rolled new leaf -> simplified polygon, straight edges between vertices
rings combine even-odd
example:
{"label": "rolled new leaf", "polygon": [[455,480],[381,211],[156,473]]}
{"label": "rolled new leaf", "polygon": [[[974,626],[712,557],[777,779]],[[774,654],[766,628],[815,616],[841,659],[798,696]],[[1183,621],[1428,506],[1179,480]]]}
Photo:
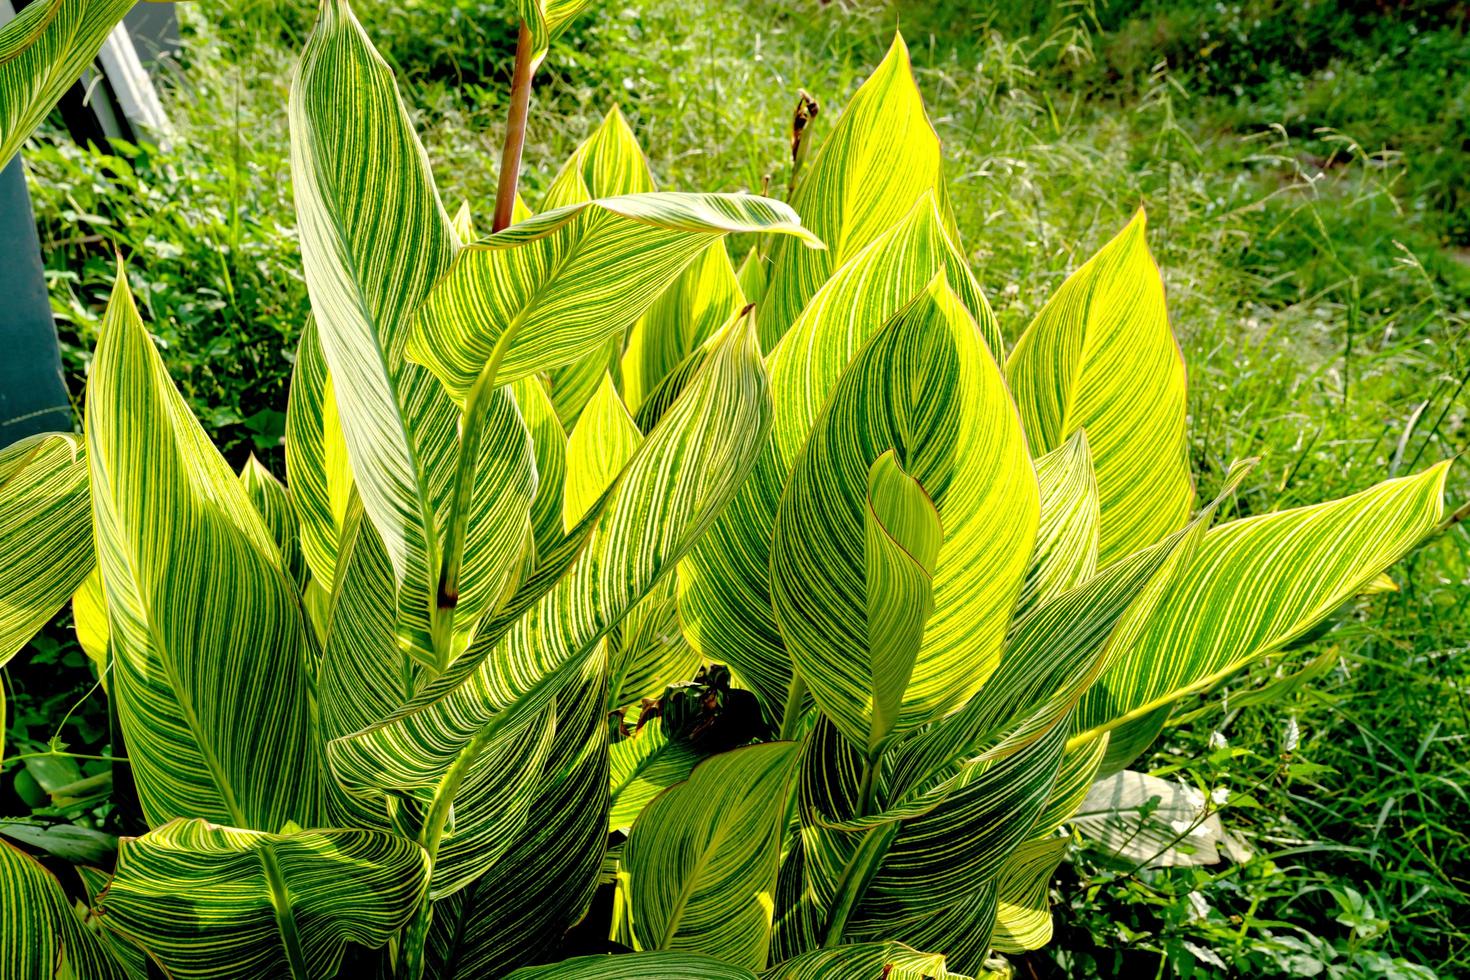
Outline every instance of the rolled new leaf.
{"label": "rolled new leaf", "polygon": [[285,460],[291,495],[300,521],[300,548],[313,577],[325,589],[330,590],[336,576],[336,560],[341,534],[353,488],[353,476],[339,418],[335,390],[323,355],[314,319],[308,318],[299,340],[291,380],[286,422]]}
{"label": "rolled new leaf", "polygon": [[[874,336],[838,381],[791,476],[775,521],[772,572],[776,614],[796,665],[820,708],[851,741],[872,751],[887,737],[935,720],[964,704],[994,670],[1034,541],[1039,509],[1038,489],[1020,425],[1000,374],[966,309],[940,277]],[[933,616],[923,613],[931,589]]]}
{"label": "rolled new leaf", "polygon": [[428,858],[422,847],[399,836],[370,830],[311,830],[273,834],[216,826],[200,819],[176,820],[144,836],[121,841],[116,874],[97,902],[104,925],[143,946],[176,978],[212,978],[226,963],[232,976],[307,980],[335,977],[348,942],[380,948],[405,924],[428,884]]}
{"label": "rolled new leaf", "polygon": [[87,383],[86,424],[95,540],[109,614],[114,697],[144,815],[155,825],[176,817],[198,816],[251,829],[276,829],[289,820],[314,823],[320,808],[320,769],[308,700],[306,625],[295,586],[269,530],[240,480],[215,449],[167,374],[132,301],[125,274],[119,272]]}
{"label": "rolled new leaf", "polygon": [[78,439],[70,434],[50,433],[33,436],[0,449],[0,553],[6,557],[0,568],[0,667],[10,660],[51,618],[81,585],[95,566],[90,529],[90,501],[87,459]]}
{"label": "rolled new leaf", "polygon": [[534,64],[538,64],[543,60],[550,45],[567,27],[570,23],[588,4],[591,0],[517,0],[516,6],[521,19],[531,35]]}
{"label": "rolled new leaf", "polygon": [[644,809],[624,846],[620,887],[629,929],[637,948],[700,952],[751,970],[765,966],[770,933],[772,902],[787,816],[787,803],[796,745],[784,741],[739,748],[709,759],[695,769],[688,780],[664,792]]}
{"label": "rolled new leaf", "polygon": [[1074,433],[1085,428],[1095,474],[1100,511],[1098,566],[1104,566],[1184,526],[1195,496],[1186,453],[1186,379],[1183,358],[1169,326],[1160,274],[1147,248],[1142,209],[1122,231],[1065,281],[1029,326],[1007,361],[1007,373],[1033,452],[1044,454],[1063,446]]}
{"label": "rolled new leaf", "polygon": [[0,168],[8,164],[17,150],[93,60],[112,30],[136,0],[39,0],[0,29]]}
{"label": "rolled new leaf", "polygon": [[744,194],[653,193],[601,198],[547,211],[465,248],[420,309],[408,347],[411,356],[434,372],[451,395],[463,402],[474,387],[500,385],[583,357],[642,314],[673,279],[717,238],[736,231],[790,234],[815,247],[821,245],[786,204]]}

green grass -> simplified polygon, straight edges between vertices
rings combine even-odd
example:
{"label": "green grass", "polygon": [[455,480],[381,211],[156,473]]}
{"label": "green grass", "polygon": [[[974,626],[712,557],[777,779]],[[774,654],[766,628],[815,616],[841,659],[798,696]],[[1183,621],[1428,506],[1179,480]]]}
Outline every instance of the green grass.
{"label": "green grass", "polygon": [[[627,112],[664,187],[783,192],[789,173],[786,130],[799,88],[819,97],[818,139],[901,25],[945,150],[954,208],[974,268],[1012,341],[1063,278],[1143,204],[1191,377],[1192,453],[1202,495],[1214,491],[1234,458],[1261,457],[1235,505],[1240,513],[1263,512],[1343,494],[1462,452],[1470,445],[1470,266],[1469,72],[1463,6],[1432,4],[1367,13],[1343,4],[1126,2],[1033,9],[938,0],[919,4],[651,0],[597,6],[554,48],[536,88],[523,188],[533,205],[565,156],[615,101]],[[1430,544],[1393,573],[1402,591],[1361,601],[1338,630],[1309,648],[1276,656],[1182,709],[1146,766],[1228,794],[1224,818],[1256,851],[1251,861],[1209,869],[1120,872],[1083,850],[1057,881],[1058,942],[1020,964],[1024,976],[1432,976],[1470,974],[1470,807],[1466,744],[1470,736],[1470,537],[1462,527]],[[108,158],[40,138],[26,153],[75,395],[120,248],[170,366],[235,463],[255,451],[279,468],[279,418],[294,336],[306,314],[287,181],[285,96],[293,49],[310,25],[309,3],[234,0],[207,8],[184,7],[189,65],[164,93],[179,130],[172,149]],[[361,0],[359,14],[401,76],[447,203],[487,215],[493,199],[513,27],[503,2]],[[46,724],[86,690],[12,670],[19,744],[44,744]],[[64,727],[74,746],[102,746],[95,698]],[[1451,503],[1470,498],[1470,466],[1460,464],[1451,479]],[[70,654],[54,634],[42,654],[57,662]],[[1312,662],[1310,684],[1291,679]]]}

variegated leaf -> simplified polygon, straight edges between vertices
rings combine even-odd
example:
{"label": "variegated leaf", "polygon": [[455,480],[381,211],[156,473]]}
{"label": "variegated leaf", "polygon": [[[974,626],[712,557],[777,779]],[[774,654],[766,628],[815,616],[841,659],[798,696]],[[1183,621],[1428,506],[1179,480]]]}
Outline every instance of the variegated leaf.
{"label": "variegated leaf", "polygon": [[926,194],[905,216],[840,269],[812,299],[768,360],[776,409],[771,438],[740,494],[680,569],[680,616],[689,641],[704,657],[729,663],[744,683],[759,695],[768,714],[778,718],[792,678],[791,664],[772,611],[770,565],[775,516],[788,476],[827,398],[852,359],[872,335],[941,272],[985,337],[999,342],[993,316],[965,264],[947,239],[933,196]]}
{"label": "variegated leaf", "polygon": [[621,391],[631,411],[638,413],[645,401],[677,367],[744,307],[746,300],[736,279],[724,242],[720,241],[711,245],[694,260],[653,304],[632,328],[621,361]]}
{"label": "variegated leaf", "polygon": [[300,523],[300,547],[314,579],[329,591],[336,576],[336,561],[340,535],[353,489],[352,472],[338,414],[336,394],[323,355],[314,320],[308,318],[298,344],[287,410],[285,460],[290,489]]}
{"label": "variegated leaf", "polygon": [[582,522],[567,561],[544,585],[544,596],[510,604],[517,617],[429,686],[393,718],[331,743],[328,754],[335,772],[349,784],[398,792],[409,788],[438,786],[444,771],[473,741],[493,739],[494,732],[545,706],[594,653],[605,633],[663,578],[734,493],[749,468],[768,424],[768,393],[750,324],[734,323],[699,376],[635,454],[597,508]]}
{"label": "variegated leaf", "polygon": [[1063,445],[1036,460],[1035,466],[1041,497],[1041,507],[1037,541],[1014,616],[1018,621],[1038,605],[1060,593],[1081,584],[1096,573],[1099,512],[1097,489],[1084,429],[1079,429]]}
{"label": "variegated leaf", "polygon": [[[823,142],[814,160],[804,169],[792,199],[792,206],[816,235],[829,245],[826,252],[808,252],[787,241],[776,241],[770,248],[769,284],[760,302],[759,329],[763,349],[772,349],[828,278],[906,215],[923,198],[932,194],[942,216],[943,234],[950,242],[958,242],[944,184],[939,140],[927,116],[902,37],[896,34],[885,59],[851,98],[832,133]],[[998,358],[1002,348],[992,346]]]}
{"label": "variegated leaf", "polygon": [[10,660],[52,617],[79,588],[94,567],[87,459],[78,439],[70,434],[50,433],[33,436],[0,449],[0,553],[6,557],[0,567],[0,667]]}
{"label": "variegated leaf", "polygon": [[435,670],[449,665],[524,568],[534,471],[524,427],[507,393],[491,393],[485,403],[463,554],[469,556],[460,590],[445,602],[439,595],[445,528],[459,451],[458,409],[427,370],[403,358],[413,312],[450,263],[458,244],[389,69],[372,47],[345,0],[324,0],[293,82],[290,108],[293,180],[308,290],[358,492],[387,550],[396,578],[399,635],[408,651]]}
{"label": "variegated leaf", "polygon": [[995,668],[1033,544],[1039,512],[1038,488],[1015,409],[972,319],[941,277],[873,337],[837,383],[790,478],[775,521],[772,573],[776,614],[796,666],[822,710],[848,738],[873,753],[886,738],[942,717],[968,700]]}
{"label": "variegated leaf", "polygon": [[1046,454],[1062,446],[1079,429],[1085,429],[1096,481],[1100,515],[1097,565],[1101,567],[1154,542],[1185,524],[1195,496],[1186,453],[1186,385],[1184,360],[1168,324],[1161,276],[1146,246],[1144,213],[1140,210],[1123,231],[1066,280],[1026,330],[1007,361],[1007,373],[1033,452]]}
{"label": "variegated leaf", "polygon": [[292,831],[276,834],[214,826],[204,820],[176,820],[144,836],[121,841],[116,873],[98,903],[104,925],[143,946],[177,978],[214,978],[226,963],[232,977],[334,978],[347,942],[382,947],[406,921],[428,885],[428,857],[419,845],[392,834],[363,830]]}
{"label": "variegated leaf", "polygon": [[278,829],[288,820],[314,822],[320,806],[319,762],[310,728],[306,666],[306,624],[296,590],[275,542],[239,479],[215,450],[170,379],[133,305],[125,274],[118,276],[88,380],[86,422],[95,538],[110,619],[114,696],[144,814],[156,825],[173,817],[198,816],[252,829]]}
{"label": "variegated leaf", "polygon": [[1441,519],[1441,498],[1449,464],[1447,460],[1415,476],[1389,480],[1347,498],[1226,523],[1207,532],[1193,561],[1174,578],[1155,609],[1133,612],[1118,628],[1115,658],[1081,703],[1077,725],[1081,739],[1157,713],[1185,694],[1201,690],[1256,658],[1288,643],[1328,616],[1426,537]]}
{"label": "variegated leaf", "polygon": [[699,754],[686,743],[668,738],[664,731],[661,717],[654,717],[643,724],[635,734],[611,746],[609,795],[612,801],[609,819],[609,831],[628,832],[644,807],[662,791],[688,778],[693,768],[700,760]]}
{"label": "variegated leaf", "polygon": [[413,357],[434,372],[453,396],[464,401],[478,384],[482,389],[515,381],[530,374],[573,361],[593,351],[643,313],[669,283],[713,241],[731,232],[766,232],[793,235],[809,246],[821,246],[786,204],[750,195],[657,193],[602,198],[571,204],[539,215],[464,248],[419,311],[408,349]]}
{"label": "variegated leaf", "polygon": [[695,768],[688,780],[664,792],[644,809],[624,846],[620,887],[635,948],[702,952],[742,967],[759,970],[765,965],[771,920],[771,895],[775,888],[796,746],[778,741],[741,748],[711,758]]}
{"label": "variegated leaf", "polygon": [[6,57],[0,57],[0,166],[7,165],[22,144],[45,118],[63,94],[92,62],[111,31],[133,5],[136,0],[38,0],[0,30],[0,48]]}
{"label": "variegated leaf", "polygon": [[78,980],[122,980],[129,975],[110,953],[104,941],[88,928],[54,876],[33,859],[5,841],[0,841],[0,962],[5,965],[6,975],[22,980],[50,980],[66,976]]}

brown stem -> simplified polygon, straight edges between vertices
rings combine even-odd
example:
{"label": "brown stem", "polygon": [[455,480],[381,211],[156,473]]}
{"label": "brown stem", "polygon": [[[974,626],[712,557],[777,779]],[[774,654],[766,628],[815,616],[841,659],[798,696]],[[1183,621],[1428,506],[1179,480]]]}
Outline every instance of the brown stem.
{"label": "brown stem", "polygon": [[531,34],[526,24],[522,22],[517,42],[506,136],[503,149],[492,231],[497,233],[510,225],[516,197],[534,67]]}

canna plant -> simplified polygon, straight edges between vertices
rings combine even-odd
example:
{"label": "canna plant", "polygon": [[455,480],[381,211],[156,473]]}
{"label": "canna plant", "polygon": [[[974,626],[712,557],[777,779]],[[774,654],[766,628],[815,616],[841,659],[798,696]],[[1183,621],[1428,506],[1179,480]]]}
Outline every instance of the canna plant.
{"label": "canna plant", "polygon": [[[323,0],[291,87],[292,175],[310,303],[290,388],[285,484],[256,463],[232,472],[173,387],[120,271],[87,382],[83,435],[46,434],[0,450],[0,657],[8,661],[67,600],[106,693],[147,832],[121,840],[114,865],[66,871],[0,843],[0,952],[7,976],[687,978],[902,978],[975,976],[1051,938],[1047,890],[1088,787],[1144,752],[1178,700],[1311,633],[1438,528],[1446,463],[1333,502],[1213,524],[1248,463],[1232,469],[1220,498],[1199,505],[1186,458],[1185,375],[1141,213],[1067,280],[1009,351],[959,243],[939,154],[900,38],[840,117],[794,180],[791,199],[659,191],[629,125],[615,108],[554,178],[535,214],[514,192],[532,72],[578,4],[525,1],[501,191],[489,235],[444,207],[391,75],[344,0]],[[51,0],[3,28],[3,152],[11,154],[127,4]],[[737,268],[727,241],[753,242]]]}

